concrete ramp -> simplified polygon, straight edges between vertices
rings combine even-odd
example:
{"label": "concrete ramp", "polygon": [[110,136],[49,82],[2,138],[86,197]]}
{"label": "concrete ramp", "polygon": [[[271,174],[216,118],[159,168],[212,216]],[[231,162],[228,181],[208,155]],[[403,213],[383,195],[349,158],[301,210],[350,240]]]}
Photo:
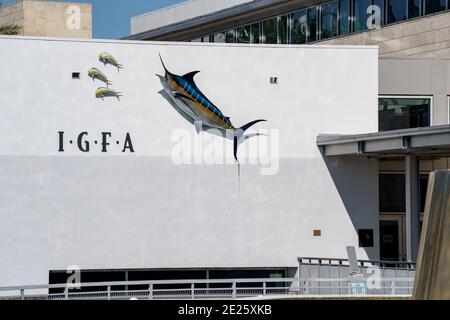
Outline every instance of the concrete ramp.
{"label": "concrete ramp", "polygon": [[450,171],[444,170],[430,173],[422,232],[421,236],[413,294],[413,299],[450,299]]}

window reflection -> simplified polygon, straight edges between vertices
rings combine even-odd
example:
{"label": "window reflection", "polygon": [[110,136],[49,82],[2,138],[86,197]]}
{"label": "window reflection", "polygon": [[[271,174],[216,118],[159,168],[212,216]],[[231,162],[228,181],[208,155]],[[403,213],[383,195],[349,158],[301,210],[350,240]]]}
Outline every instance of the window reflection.
{"label": "window reflection", "polygon": [[278,21],[278,39],[280,44],[287,44],[288,42],[288,20],[287,16],[281,16]]}
{"label": "window reflection", "polygon": [[260,24],[258,23],[256,23],[251,25],[251,43],[256,43],[256,44],[260,43]]}
{"label": "window reflection", "polygon": [[[399,212],[401,213],[406,211],[405,202],[405,175],[402,173],[380,173],[379,178],[379,208],[380,212]],[[429,180],[428,174],[420,174],[419,194],[420,200],[420,212],[424,212],[427,192],[428,178]]]}
{"label": "window reflection", "polygon": [[263,37],[264,43],[269,44],[277,44],[277,18],[274,18],[266,20],[263,23]]}
{"label": "window reflection", "polygon": [[354,22],[353,29],[355,32],[365,30],[367,29],[367,20],[369,16],[367,12],[368,7],[373,4],[371,0],[354,0]]}
{"label": "window reflection", "polygon": [[230,29],[232,30],[227,30],[225,35],[226,37],[225,36],[226,40],[226,43],[234,43],[235,38],[235,34],[234,29]]}
{"label": "window reflection", "polygon": [[292,20],[291,43],[294,44],[302,44],[306,43],[307,39],[307,30],[308,26],[307,21],[307,17],[306,10],[303,10],[293,13],[291,18]]}
{"label": "window reflection", "polygon": [[384,131],[401,129],[423,127],[430,126],[431,100],[430,98],[406,98],[384,97],[379,99],[379,131]]}
{"label": "window reflection", "polygon": [[242,27],[236,29],[236,42],[239,43],[250,43],[251,38],[250,33],[250,25]]}
{"label": "window reflection", "polygon": [[342,35],[349,33],[349,25],[350,9],[350,5],[349,0],[341,0],[340,3],[340,13],[339,34]]}
{"label": "window reflection", "polygon": [[226,37],[225,32],[221,32],[214,34],[213,38],[215,43],[225,43],[226,41]]}
{"label": "window reflection", "polygon": [[388,0],[387,10],[387,23],[392,23],[401,21],[406,20],[407,8],[407,1],[405,0]]}
{"label": "window reflection", "polygon": [[448,0],[425,0],[425,14],[429,14],[445,10],[446,8],[446,1]]}
{"label": "window reflection", "polygon": [[322,35],[322,39],[324,39],[337,36],[337,15],[338,7],[337,2],[333,2],[335,3],[330,3],[322,6],[321,11],[321,23]]}
{"label": "window reflection", "polygon": [[421,12],[421,6],[422,0],[408,0],[408,18],[414,18],[420,16]]}
{"label": "window reflection", "polygon": [[317,8],[313,7],[315,8],[312,8],[308,9],[308,42],[315,41],[317,40]]}

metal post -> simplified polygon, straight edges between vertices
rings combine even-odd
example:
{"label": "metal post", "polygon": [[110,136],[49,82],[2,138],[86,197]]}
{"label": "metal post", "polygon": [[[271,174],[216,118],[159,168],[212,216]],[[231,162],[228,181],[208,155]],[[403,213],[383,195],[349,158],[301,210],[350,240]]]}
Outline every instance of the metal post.
{"label": "metal post", "polygon": [[413,155],[407,155],[405,158],[405,183],[406,191],[405,189],[406,203],[406,241],[407,261],[412,262],[416,261],[417,257],[419,242],[419,231],[420,209],[419,186],[420,177],[419,174],[419,161],[417,156]]}
{"label": "metal post", "polygon": [[149,286],[149,300],[153,299],[153,283],[150,283]]}
{"label": "metal post", "polygon": [[195,299],[195,285],[193,282],[191,285],[191,298],[194,299]]}
{"label": "metal post", "polygon": [[235,299],[236,299],[237,295],[236,282],[233,282],[232,287],[232,298]]}
{"label": "metal post", "polygon": [[107,289],[107,296],[108,300],[111,300],[111,286],[108,286]]}
{"label": "metal post", "polygon": [[21,300],[24,300],[24,289],[20,289]]}
{"label": "metal post", "polygon": [[125,289],[127,297],[128,295],[128,270],[126,270],[125,273],[125,280],[126,284]]}
{"label": "metal post", "polygon": [[68,300],[68,287],[66,283],[64,294],[65,296],[65,300]]}
{"label": "metal post", "polygon": [[265,297],[266,293],[266,283],[264,280],[263,285],[263,294]]}

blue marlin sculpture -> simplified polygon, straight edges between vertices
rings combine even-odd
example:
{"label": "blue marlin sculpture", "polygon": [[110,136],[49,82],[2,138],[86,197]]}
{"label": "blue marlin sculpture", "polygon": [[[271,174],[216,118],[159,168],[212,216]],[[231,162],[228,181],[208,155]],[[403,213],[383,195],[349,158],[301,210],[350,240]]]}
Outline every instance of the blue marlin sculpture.
{"label": "blue marlin sculpture", "polygon": [[237,152],[240,140],[243,136],[245,131],[257,123],[267,120],[261,119],[252,121],[237,129],[231,122],[230,118],[224,115],[200,90],[195,83],[194,76],[200,71],[194,71],[181,76],[169,72],[160,56],[161,62],[165,71],[165,76],[157,75],[161,82],[166,98],[172,105],[186,120],[195,125],[197,133],[213,128],[219,130],[226,137],[232,138],[234,142],[234,158],[238,161],[237,156]]}

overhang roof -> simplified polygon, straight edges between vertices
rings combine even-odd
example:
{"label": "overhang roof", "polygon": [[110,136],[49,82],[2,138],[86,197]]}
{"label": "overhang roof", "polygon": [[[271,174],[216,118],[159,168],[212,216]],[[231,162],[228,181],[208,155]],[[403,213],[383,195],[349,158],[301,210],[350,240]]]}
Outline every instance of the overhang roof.
{"label": "overhang roof", "polygon": [[424,157],[436,158],[441,157],[450,157],[450,125],[442,125],[428,127],[397,130],[373,133],[349,135],[320,134],[317,138],[317,144],[321,150],[324,156],[369,156],[381,158],[390,157],[397,157],[412,154]]}
{"label": "overhang roof", "polygon": [[278,4],[282,3],[286,3],[293,0],[257,0],[235,6],[205,15],[182,21],[159,28],[142,32],[125,37],[122,39],[135,40],[142,40],[153,39],[160,36],[192,28],[211,23],[215,21],[227,19],[231,18]]}

